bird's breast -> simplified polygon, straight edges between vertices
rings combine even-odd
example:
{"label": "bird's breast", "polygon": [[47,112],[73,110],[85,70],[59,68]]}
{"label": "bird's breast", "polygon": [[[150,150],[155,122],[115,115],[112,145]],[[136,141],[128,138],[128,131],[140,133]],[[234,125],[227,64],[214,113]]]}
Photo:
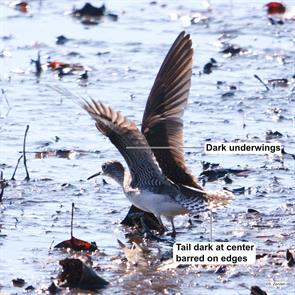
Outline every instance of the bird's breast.
{"label": "bird's breast", "polygon": [[167,195],[161,194],[156,194],[149,191],[142,190],[140,191],[138,190],[137,192],[127,193],[126,195],[132,204],[144,211],[152,213],[157,216],[173,216],[186,213],[186,210],[182,206],[175,202],[172,198]]}

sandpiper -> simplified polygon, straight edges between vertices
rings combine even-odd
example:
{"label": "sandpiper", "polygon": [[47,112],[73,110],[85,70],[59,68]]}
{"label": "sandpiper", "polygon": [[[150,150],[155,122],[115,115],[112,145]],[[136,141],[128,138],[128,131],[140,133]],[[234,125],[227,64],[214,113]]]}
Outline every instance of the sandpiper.
{"label": "sandpiper", "polygon": [[232,198],[232,194],[226,191],[212,192],[206,191],[191,174],[187,168],[184,157],[183,146],[183,122],[182,117],[188,98],[191,83],[193,50],[190,35],[181,32],[174,42],[162,64],[147,101],[143,117],[141,132],[132,121],[102,103],[91,100],[83,100],[81,104],[94,120],[97,128],[103,135],[107,136],[116,147],[124,158],[129,168],[130,173],[124,169],[123,165],[117,161],[110,161],[102,164],[102,172],[96,173],[92,177],[102,174],[111,177],[122,187],[125,194],[132,204],[144,211],[152,213],[164,228],[161,217],[165,217],[172,224],[173,236],[176,232],[173,221],[175,216],[190,213],[194,213],[206,210],[209,203],[226,204]]}

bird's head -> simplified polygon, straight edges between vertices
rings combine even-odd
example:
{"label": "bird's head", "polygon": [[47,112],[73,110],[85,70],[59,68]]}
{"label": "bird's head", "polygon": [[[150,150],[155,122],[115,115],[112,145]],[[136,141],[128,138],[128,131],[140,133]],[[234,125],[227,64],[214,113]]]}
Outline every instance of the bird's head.
{"label": "bird's head", "polygon": [[123,166],[119,161],[113,160],[112,161],[108,161],[104,163],[101,167],[102,167],[102,171],[99,172],[89,177],[88,180],[95,177],[99,175],[102,175],[107,176],[112,178],[121,185],[123,184],[124,176],[124,172],[125,170]]}

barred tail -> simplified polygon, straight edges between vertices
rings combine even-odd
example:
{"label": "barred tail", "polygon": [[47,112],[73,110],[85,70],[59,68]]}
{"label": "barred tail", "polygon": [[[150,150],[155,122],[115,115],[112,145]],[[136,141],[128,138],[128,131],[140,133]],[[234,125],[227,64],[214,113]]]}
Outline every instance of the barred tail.
{"label": "barred tail", "polygon": [[207,191],[208,190],[204,191],[204,196],[207,200],[209,204],[208,208],[209,207],[211,209],[225,206],[231,202],[234,198],[234,194],[229,191],[225,190]]}

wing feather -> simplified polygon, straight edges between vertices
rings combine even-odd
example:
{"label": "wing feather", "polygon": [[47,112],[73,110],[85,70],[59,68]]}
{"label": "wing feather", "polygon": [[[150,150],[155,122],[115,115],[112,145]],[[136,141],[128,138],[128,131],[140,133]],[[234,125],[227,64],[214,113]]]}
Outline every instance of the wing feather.
{"label": "wing feather", "polygon": [[97,129],[103,134],[109,138],[123,156],[130,170],[132,178],[132,186],[140,188],[145,187],[149,184],[160,185],[168,182],[163,175],[145,138],[136,126],[134,122],[129,120],[120,113],[114,111],[100,102],[83,100],[82,106],[95,121]]}
{"label": "wing feather", "polygon": [[[176,184],[191,186],[202,190],[202,188],[191,174],[186,165],[184,157],[183,144],[183,122],[182,118],[187,101],[191,84],[193,50],[190,35],[181,32],[173,44],[162,64],[147,101],[142,122],[142,131],[156,158],[164,174]],[[161,149],[157,148],[153,149],[153,147],[171,147],[168,149]]]}

